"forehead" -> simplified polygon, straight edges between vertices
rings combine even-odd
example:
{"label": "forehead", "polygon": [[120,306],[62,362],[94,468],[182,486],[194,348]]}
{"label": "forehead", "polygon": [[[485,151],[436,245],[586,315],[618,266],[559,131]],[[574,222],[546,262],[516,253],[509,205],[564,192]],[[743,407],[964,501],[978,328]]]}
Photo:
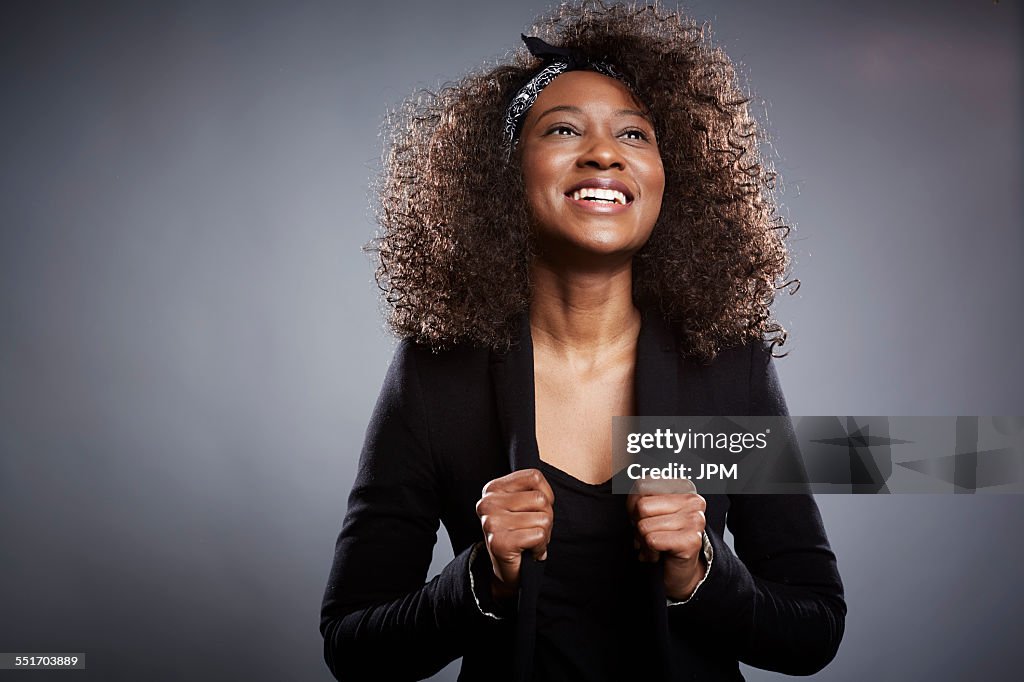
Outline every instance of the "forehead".
{"label": "forehead", "polygon": [[611,110],[634,109],[641,110],[645,109],[635,99],[630,91],[621,81],[599,73],[590,71],[570,71],[559,76],[541,91],[527,115],[528,120],[536,119],[549,108],[559,106],[571,106],[586,110],[606,109]]}

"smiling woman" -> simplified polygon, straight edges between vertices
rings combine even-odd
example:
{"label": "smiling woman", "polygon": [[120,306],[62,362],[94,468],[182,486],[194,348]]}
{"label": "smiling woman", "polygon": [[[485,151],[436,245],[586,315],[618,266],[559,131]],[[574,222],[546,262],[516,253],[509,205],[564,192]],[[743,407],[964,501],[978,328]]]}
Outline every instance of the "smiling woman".
{"label": "smiling woman", "polygon": [[[691,21],[659,9],[564,5],[525,39],[530,53],[432,94],[413,96],[396,118],[380,187],[379,283],[391,307],[391,327],[404,338],[392,363],[366,436],[321,613],[326,662],[338,679],[421,679],[463,656],[461,680],[741,679],[738,662],[794,674],[813,673],[833,659],[842,636],[846,611],[841,581],[812,496],[700,496],[697,491],[638,490],[627,496],[612,494],[611,418],[628,415],[785,415],[786,409],[768,350],[785,336],[768,312],[787,265],[786,249],[771,197],[772,175],[760,165],[754,126],[736,86],[730,63]],[[456,556],[434,580],[424,583],[439,522],[445,523]],[[722,539],[727,524],[735,537],[736,552]]]}
{"label": "smiling woman", "polygon": [[524,122],[519,142],[519,152],[527,203],[531,207],[538,264],[556,268],[563,267],[557,259],[569,257],[577,259],[592,251],[603,258],[617,252],[626,264],[646,243],[660,212],[665,178],[654,129],[625,85],[619,81],[596,72],[576,71],[563,74],[542,91]]}
{"label": "smiling woman", "polygon": [[[650,240],[634,259],[634,298],[659,309],[692,357],[709,360],[721,349],[760,339],[783,344],[786,331],[771,317],[770,307],[789,262],[783,238],[789,229],[779,221],[772,196],[775,176],[760,160],[756,127],[727,56],[708,42],[706,33],[690,19],[650,7],[602,6],[596,4],[570,5],[537,22],[532,31],[590,64],[613,64],[614,77],[629,89],[655,132],[666,181],[662,209]],[[556,54],[534,46],[541,59],[524,50],[514,54],[511,62],[467,77],[435,93],[417,92],[392,116],[384,171],[378,185],[378,280],[390,306],[390,324],[397,334],[440,349],[462,341],[500,349],[514,340],[516,315],[530,304],[529,264],[535,247],[520,165],[510,157],[510,141],[533,108],[521,106],[547,90],[536,85],[561,80]]]}

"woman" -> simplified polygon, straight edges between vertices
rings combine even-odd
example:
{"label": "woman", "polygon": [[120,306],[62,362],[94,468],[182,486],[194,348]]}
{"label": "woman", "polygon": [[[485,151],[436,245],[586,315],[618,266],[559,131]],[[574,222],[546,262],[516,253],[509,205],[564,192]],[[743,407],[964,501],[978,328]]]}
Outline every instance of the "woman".
{"label": "woman", "polygon": [[[562,7],[526,40],[531,54],[409,102],[396,120],[380,192],[379,282],[391,306],[391,325],[405,339],[396,354],[370,424],[324,601],[321,626],[327,663],[338,679],[422,679],[461,655],[463,679],[741,679],[737,661],[792,674],[814,673],[832,660],[841,639],[846,609],[835,561],[811,495],[707,496],[646,490],[626,497],[610,494],[612,415],[786,415],[766,344],[785,340],[767,311],[788,264],[771,197],[772,176],[759,164],[754,129],[727,58],[709,45],[693,23],[653,8],[590,5]],[[456,556],[433,580],[424,584],[439,521],[446,525]],[[721,539],[727,523],[735,538],[736,555]]]}

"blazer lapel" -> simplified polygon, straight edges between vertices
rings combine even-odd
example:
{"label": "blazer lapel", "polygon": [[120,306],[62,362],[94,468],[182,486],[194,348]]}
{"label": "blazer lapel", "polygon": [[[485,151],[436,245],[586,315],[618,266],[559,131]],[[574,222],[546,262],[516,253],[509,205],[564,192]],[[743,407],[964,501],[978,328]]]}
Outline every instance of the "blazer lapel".
{"label": "blazer lapel", "polygon": [[638,338],[635,374],[635,396],[637,416],[669,416],[677,414],[679,406],[679,384],[678,377],[681,359],[674,336],[671,330],[657,311],[650,308],[645,308],[641,310],[642,318],[640,333]]}
{"label": "blazer lapel", "polygon": [[[637,354],[635,370],[635,399],[637,416],[670,416],[678,413],[679,405],[681,359],[674,336],[671,330],[657,311],[646,307],[642,312],[642,323],[637,345]],[[663,562],[641,564],[640,569],[647,579],[648,608],[655,623],[655,633],[657,661],[661,669],[661,679],[667,680],[672,679],[672,659],[665,591]]]}
{"label": "blazer lapel", "polygon": [[[505,354],[492,351],[490,367],[501,431],[510,466],[513,471],[539,467],[539,452],[536,440],[534,374],[532,343],[528,314],[523,312],[518,321],[518,334],[516,342]],[[519,596],[512,673],[514,682],[526,682],[531,678],[536,635],[536,609],[543,575],[544,563],[536,560],[531,552],[524,552],[521,559]]]}
{"label": "blazer lapel", "polygon": [[509,350],[503,353],[492,351],[490,366],[497,410],[503,440],[511,471],[539,467],[539,452],[536,440],[533,351],[528,314],[522,313],[518,319],[516,340]]}

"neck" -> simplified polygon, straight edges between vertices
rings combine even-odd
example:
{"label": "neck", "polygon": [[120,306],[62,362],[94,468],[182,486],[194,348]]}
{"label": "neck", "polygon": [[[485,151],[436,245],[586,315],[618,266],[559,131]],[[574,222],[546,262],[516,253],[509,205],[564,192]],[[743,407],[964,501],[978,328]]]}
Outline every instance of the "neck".
{"label": "neck", "polygon": [[554,354],[564,360],[594,363],[634,350],[640,326],[640,314],[632,302],[632,262],[628,260],[615,269],[598,272],[555,270],[539,259],[531,267],[533,291],[530,310],[530,319],[534,348],[542,353]]}

